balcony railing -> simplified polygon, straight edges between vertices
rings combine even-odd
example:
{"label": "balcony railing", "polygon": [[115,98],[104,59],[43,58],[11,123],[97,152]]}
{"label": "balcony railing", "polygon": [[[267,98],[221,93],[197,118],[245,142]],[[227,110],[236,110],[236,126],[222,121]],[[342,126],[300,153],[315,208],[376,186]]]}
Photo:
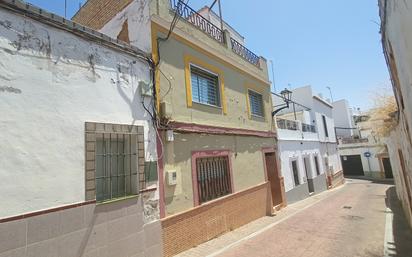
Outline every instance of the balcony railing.
{"label": "balcony railing", "polygon": [[289,120],[283,119],[278,118],[277,121],[277,125],[279,129],[294,130],[299,130],[299,127],[298,122]]}
{"label": "balcony railing", "polygon": [[341,140],[342,144],[352,144],[363,143],[367,143],[369,142],[368,138],[360,138],[356,139],[352,138],[342,138]]}
{"label": "balcony railing", "polygon": [[310,125],[308,124],[302,123],[302,130],[303,132],[307,132],[316,133],[316,129],[314,125]]}
{"label": "balcony railing", "polygon": [[220,43],[224,43],[224,38],[222,30],[220,29],[189,6],[180,0],[170,0],[171,8],[180,16],[189,22],[214,39]]}
{"label": "balcony railing", "polygon": [[259,57],[236,40],[232,38],[230,39],[231,41],[232,51],[255,66],[260,67],[260,63],[259,61],[260,57]]}

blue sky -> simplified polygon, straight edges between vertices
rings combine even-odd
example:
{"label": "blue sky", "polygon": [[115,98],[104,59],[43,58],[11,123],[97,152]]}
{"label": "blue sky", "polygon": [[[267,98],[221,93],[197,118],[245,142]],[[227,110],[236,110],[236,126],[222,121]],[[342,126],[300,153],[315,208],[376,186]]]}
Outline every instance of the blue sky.
{"label": "blue sky", "polygon": [[[275,67],[275,79],[277,92],[286,87],[294,88],[305,85],[312,85],[317,93],[329,98],[329,92],[326,87],[331,87],[334,100],[345,98],[350,102],[351,106],[358,107],[364,110],[370,107],[373,92],[385,90],[390,92],[391,88],[389,77],[382,51],[380,40],[377,0],[317,0],[313,1],[297,0],[257,0],[253,1],[227,0],[222,0],[222,9],[224,19],[246,38],[246,44],[249,49],[269,60],[273,60]],[[29,0],[29,2],[64,16],[64,0]],[[85,0],[68,0],[68,17],[72,16],[78,8],[80,2]],[[196,9],[208,4],[212,4],[213,0],[190,0],[189,4]]]}

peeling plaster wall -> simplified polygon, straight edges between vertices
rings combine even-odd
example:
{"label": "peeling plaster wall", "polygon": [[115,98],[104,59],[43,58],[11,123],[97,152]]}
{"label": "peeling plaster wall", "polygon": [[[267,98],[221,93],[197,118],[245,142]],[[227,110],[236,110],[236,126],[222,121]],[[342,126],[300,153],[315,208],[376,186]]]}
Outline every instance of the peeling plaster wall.
{"label": "peeling plaster wall", "polygon": [[[151,99],[147,97],[143,99],[139,92],[139,83],[149,83],[150,78],[147,64],[136,58],[83,39],[72,34],[40,23],[4,10],[0,10],[0,107],[2,111],[0,118],[0,217],[4,217],[85,201],[84,176],[84,121],[144,125],[146,157],[147,162],[156,160],[155,137],[149,115],[142,106],[142,100],[149,108]],[[158,198],[157,191],[151,198]]]}
{"label": "peeling plaster wall", "polygon": [[[402,202],[404,210],[411,226],[412,226],[412,204],[408,199],[412,192],[411,188],[407,189],[405,186],[407,181],[412,186],[412,136],[411,132],[412,126],[412,50],[412,33],[411,29],[412,19],[412,0],[399,1],[395,0],[379,0],[381,20],[384,22],[381,29],[382,33],[383,44],[386,56],[392,65],[388,65],[393,81],[394,92],[400,106],[399,123],[397,127],[391,134],[387,141],[388,151],[390,156],[397,193],[399,198]],[[405,163],[405,173],[402,172],[399,150],[401,150]],[[404,109],[401,105],[402,99],[404,103]],[[391,54],[393,57],[392,61],[390,58]]]}
{"label": "peeling plaster wall", "polygon": [[150,0],[135,0],[128,6],[107,23],[104,26],[100,31],[101,32],[112,37],[116,38],[119,34],[125,21],[129,22],[128,23],[130,44],[135,46],[141,49],[146,52],[151,52],[151,43],[150,14]]}

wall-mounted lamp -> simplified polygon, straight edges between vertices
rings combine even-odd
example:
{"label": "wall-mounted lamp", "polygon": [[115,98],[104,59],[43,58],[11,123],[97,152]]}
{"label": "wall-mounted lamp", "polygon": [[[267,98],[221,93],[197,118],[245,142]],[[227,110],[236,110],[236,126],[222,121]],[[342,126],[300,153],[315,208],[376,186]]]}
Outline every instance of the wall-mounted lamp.
{"label": "wall-mounted lamp", "polygon": [[285,106],[279,108],[272,112],[272,117],[276,115],[279,112],[284,109],[285,109],[289,108],[289,104],[291,100],[292,93],[293,92],[289,90],[285,88],[285,89],[280,92],[281,96],[285,103]]}

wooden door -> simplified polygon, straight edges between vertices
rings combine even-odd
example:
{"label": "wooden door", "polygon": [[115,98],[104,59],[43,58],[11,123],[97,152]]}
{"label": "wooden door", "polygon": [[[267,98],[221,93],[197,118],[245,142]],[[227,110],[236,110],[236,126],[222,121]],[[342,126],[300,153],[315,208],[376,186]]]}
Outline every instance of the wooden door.
{"label": "wooden door", "polygon": [[278,169],[277,170],[276,156],[274,152],[272,153],[266,153],[265,156],[266,167],[268,179],[270,183],[271,191],[273,206],[276,206],[282,204],[282,196],[281,181]]}

